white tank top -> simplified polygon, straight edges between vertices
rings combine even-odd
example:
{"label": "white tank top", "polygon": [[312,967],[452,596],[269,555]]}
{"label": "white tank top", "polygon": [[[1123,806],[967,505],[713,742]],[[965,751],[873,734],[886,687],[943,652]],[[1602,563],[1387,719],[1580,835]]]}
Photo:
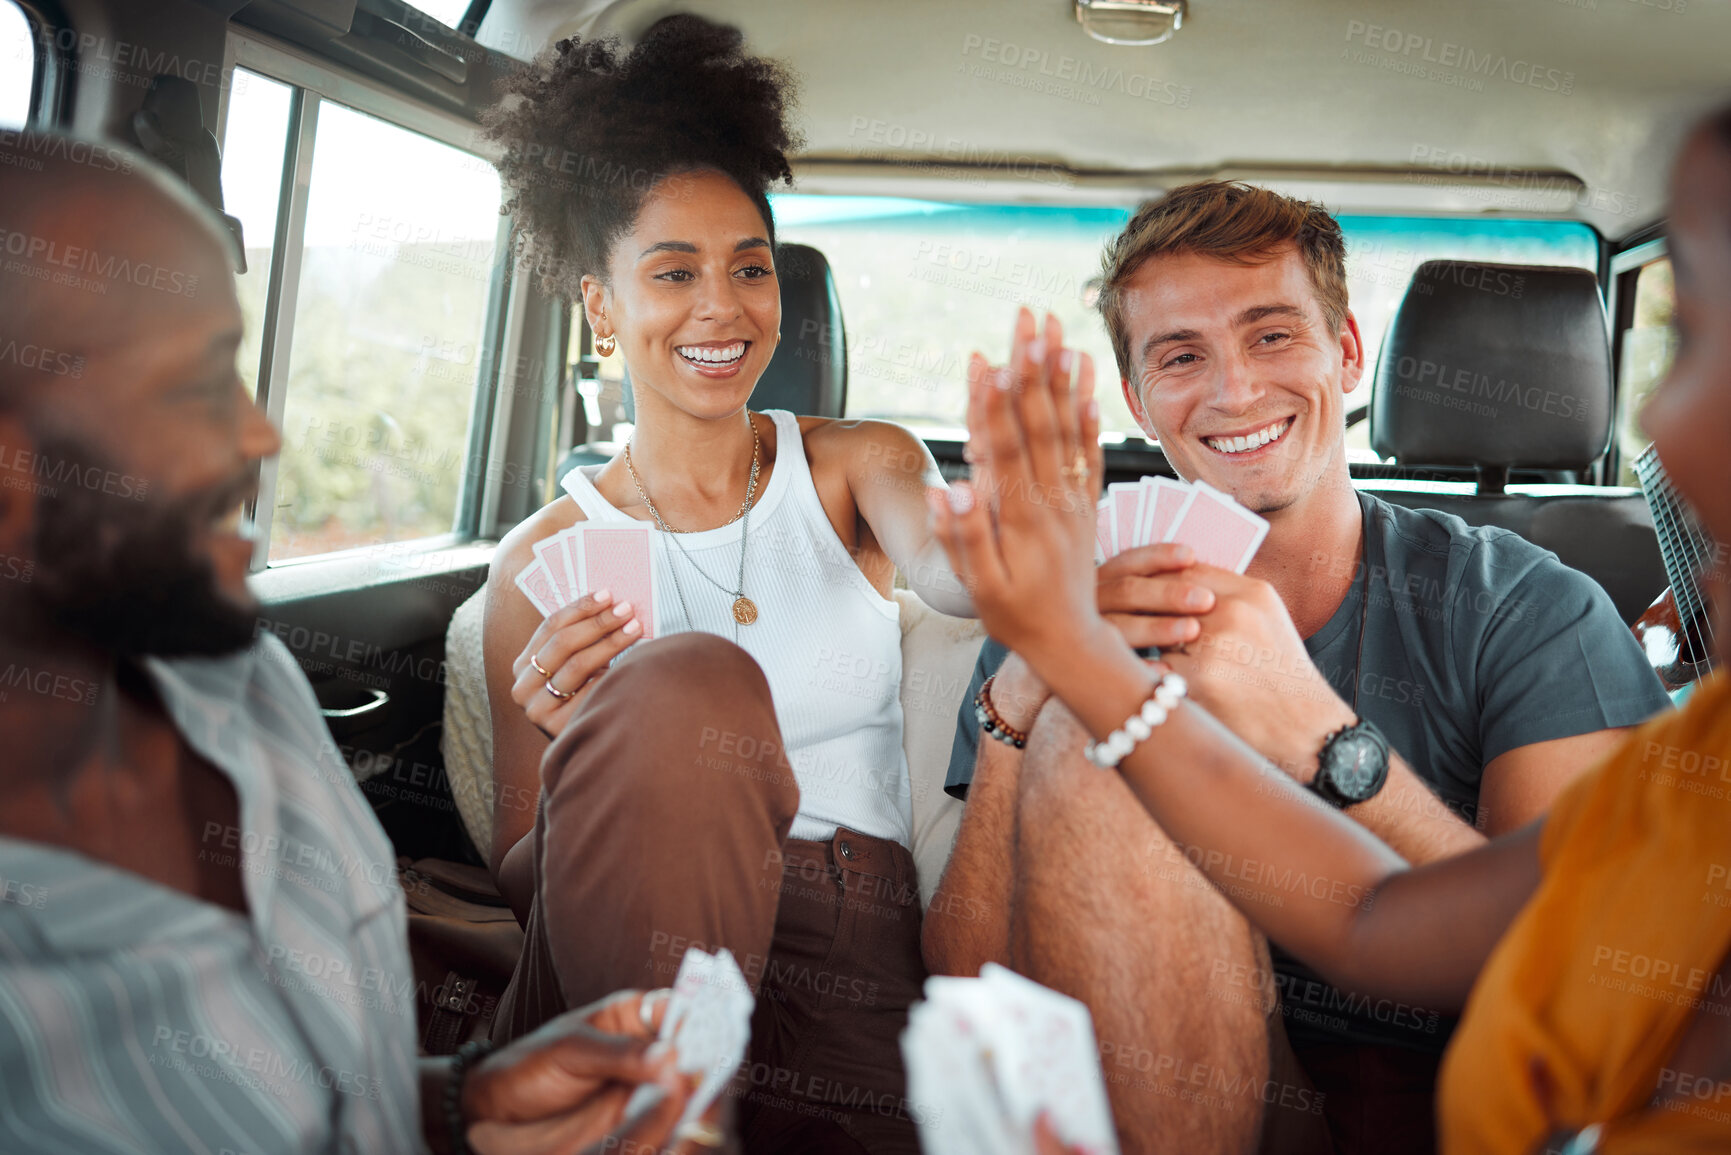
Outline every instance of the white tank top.
{"label": "white tank top", "polygon": [[[759,618],[753,624],[736,626],[730,609],[734,598],[694,569],[694,565],[731,591],[739,576],[742,522],[679,536],[684,552],[656,529],[655,608],[657,637],[697,628],[738,642],[763,668],[802,799],[789,836],[827,841],[840,826],[907,845],[911,844],[911,791],[903,741],[899,605],[878,595],[836,535],[812,482],[797,418],[786,411],[768,410],[778,433],[774,470],[752,511],[743,590],[758,606]],[[583,466],[564,476],[563,486],[591,521],[632,520],[605,500],[592,481],[603,466]],[[748,749],[719,750],[718,760],[756,757]],[[685,620],[671,574],[675,572],[692,620]]]}

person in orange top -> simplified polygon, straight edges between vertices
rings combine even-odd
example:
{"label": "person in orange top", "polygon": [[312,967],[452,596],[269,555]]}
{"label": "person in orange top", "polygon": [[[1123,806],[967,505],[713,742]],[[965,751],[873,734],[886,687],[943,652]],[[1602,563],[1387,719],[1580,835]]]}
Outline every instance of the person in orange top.
{"label": "person in orange top", "polygon": [[[1440,1146],[1448,1154],[1731,1150],[1731,741],[1731,682],[1720,672],[1701,685],[1686,707],[1635,729],[1606,761],[1574,783],[1545,817],[1468,853],[1416,868],[1255,751],[1185,697],[1183,679],[1139,657],[1096,609],[1092,517],[1102,469],[1090,359],[1065,350],[1052,320],[1038,345],[1032,315],[1021,315],[1008,369],[980,369],[969,383],[975,483],[929,494],[937,532],[991,634],[1019,653],[1051,693],[1028,738],[1023,772],[1070,777],[1116,769],[1170,838],[1203,852],[1193,856],[1250,922],[1344,989],[1421,1006],[1465,1010],[1439,1085]],[[1675,365],[1643,416],[1672,480],[1718,542],[1731,538],[1731,110],[1731,106],[1696,128],[1676,165],[1670,226],[1680,340]],[[1713,574],[1721,650],[1731,651],[1724,572]],[[1273,883],[1298,872],[1331,884],[1294,890]],[[1194,572],[1223,585],[1237,576],[1196,566]]]}

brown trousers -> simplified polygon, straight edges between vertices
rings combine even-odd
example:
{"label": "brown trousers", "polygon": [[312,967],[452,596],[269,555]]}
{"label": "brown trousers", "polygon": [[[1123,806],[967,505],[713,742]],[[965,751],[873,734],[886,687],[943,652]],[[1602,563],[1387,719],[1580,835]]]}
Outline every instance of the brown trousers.
{"label": "brown trousers", "polygon": [[824,843],[787,838],[800,798],[762,671],[746,651],[716,636],[692,631],[637,645],[602,678],[543,758],[540,812],[533,833],[536,890],[524,950],[494,1026],[497,1042],[521,1036],[558,1013],[621,989],[669,986],[688,947],[731,950],[757,996],[749,1057],[732,1089],[746,1152],[918,1153],[897,1040],[923,982],[918,891],[911,854],[904,846],[842,829]]}

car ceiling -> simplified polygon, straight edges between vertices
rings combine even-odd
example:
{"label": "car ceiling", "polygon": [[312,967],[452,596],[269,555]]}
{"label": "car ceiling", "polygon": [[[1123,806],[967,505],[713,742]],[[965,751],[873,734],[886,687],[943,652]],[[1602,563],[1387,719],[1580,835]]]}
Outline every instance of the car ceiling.
{"label": "car ceiling", "polygon": [[1668,164],[1690,119],[1731,95],[1731,3],[1720,0],[1469,0],[1461,2],[1193,0],[1182,30],[1167,44],[1129,48],[1095,42],[1082,31],[1069,0],[732,0],[590,0],[494,0],[477,38],[521,58],[564,36],[636,35],[662,15],[686,10],[741,26],[752,50],[788,62],[800,77],[799,122],[807,141],[794,166],[802,191],[903,192],[980,199],[1125,203],[1196,176],[1222,174],[1284,185],[1341,209],[1550,215],[1585,221],[1615,241],[1661,218]]}

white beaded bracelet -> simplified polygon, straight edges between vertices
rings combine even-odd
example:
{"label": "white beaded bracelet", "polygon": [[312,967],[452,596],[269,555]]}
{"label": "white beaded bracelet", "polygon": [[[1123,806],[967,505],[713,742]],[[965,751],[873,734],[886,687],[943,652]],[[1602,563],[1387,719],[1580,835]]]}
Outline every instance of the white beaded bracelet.
{"label": "white beaded bracelet", "polygon": [[1113,769],[1142,741],[1150,736],[1154,728],[1164,723],[1187,693],[1187,684],[1182,676],[1173,672],[1167,672],[1137,713],[1132,715],[1120,729],[1114,731],[1104,740],[1089,744],[1084,751],[1087,761],[1102,769]]}

